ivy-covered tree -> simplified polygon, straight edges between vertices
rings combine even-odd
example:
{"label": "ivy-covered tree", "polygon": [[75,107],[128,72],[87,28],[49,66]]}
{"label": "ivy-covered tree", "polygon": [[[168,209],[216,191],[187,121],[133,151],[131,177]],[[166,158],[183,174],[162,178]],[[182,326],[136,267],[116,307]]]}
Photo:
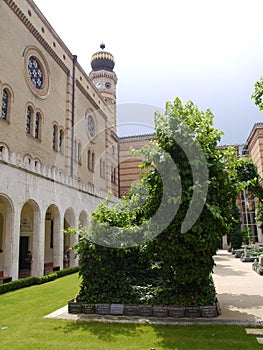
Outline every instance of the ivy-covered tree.
{"label": "ivy-covered tree", "polygon": [[157,141],[141,150],[145,157],[141,181],[131,190],[129,195],[116,205],[104,203],[93,213],[89,229],[80,231],[80,239],[77,248],[81,264],[80,273],[82,278],[79,299],[88,302],[153,302],[166,304],[205,305],[214,303],[215,292],[211,277],[214,264],[213,258],[220,244],[222,236],[229,232],[233,218],[231,211],[241,184],[237,176],[235,149],[217,149],[222,133],[213,126],[213,115],[210,110],[201,111],[190,101],[184,105],[177,97],[174,102],[167,102],[165,114],[155,113],[155,126]]}
{"label": "ivy-covered tree", "polygon": [[[222,133],[213,127],[213,115],[209,109],[205,112],[200,111],[191,101],[184,105],[177,99],[172,103],[167,103],[165,116],[156,112],[155,119],[156,136],[160,147],[170,154],[180,174],[182,193],[179,210],[171,222],[160,235],[148,243],[147,248],[153,259],[157,259],[163,262],[162,277],[167,283],[162,295],[164,303],[203,304],[208,304],[213,302],[215,295],[211,278],[211,274],[214,264],[213,256],[220,245],[222,236],[228,233],[232,219],[230,208],[235,203],[237,190],[232,178],[234,174],[234,150],[221,150],[217,148]],[[196,221],[186,232],[182,233],[182,227],[190,205],[193,193],[201,185],[193,180],[192,167],[183,147],[180,132],[187,126],[187,142],[192,144],[192,151],[196,152],[196,142],[200,146],[206,162],[198,166],[208,168],[207,193],[200,192],[200,196],[207,196],[203,207]],[[161,202],[161,194],[156,189],[156,198],[153,197],[153,202]],[[148,178],[150,187],[153,183],[152,174]],[[152,208],[152,203],[148,201],[148,206]],[[149,192],[155,192],[153,187]]]}

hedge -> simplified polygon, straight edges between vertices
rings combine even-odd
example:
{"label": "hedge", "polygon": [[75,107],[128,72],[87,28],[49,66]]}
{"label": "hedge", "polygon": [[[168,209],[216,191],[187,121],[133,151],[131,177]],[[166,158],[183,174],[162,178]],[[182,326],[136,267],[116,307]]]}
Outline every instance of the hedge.
{"label": "hedge", "polygon": [[49,282],[61,277],[78,272],[79,270],[79,266],[74,266],[76,267],[73,267],[58,271],[49,273],[49,274],[42,276],[37,276],[39,277],[34,276],[28,277],[21,279],[9,282],[4,284],[0,284],[0,294],[2,294],[19,289],[27,287],[34,285],[37,285]]}

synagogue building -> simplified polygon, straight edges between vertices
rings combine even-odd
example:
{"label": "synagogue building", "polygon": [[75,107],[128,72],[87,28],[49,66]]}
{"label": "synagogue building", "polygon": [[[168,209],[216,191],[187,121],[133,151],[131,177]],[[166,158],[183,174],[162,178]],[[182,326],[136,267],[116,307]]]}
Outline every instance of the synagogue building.
{"label": "synagogue building", "polygon": [[[78,236],[69,236],[63,232],[70,227],[87,226],[91,213],[111,192],[111,200],[116,201],[127,193],[132,183],[138,181],[139,166],[141,158],[132,158],[129,152],[130,148],[139,149],[154,138],[154,135],[138,135],[119,138],[117,134],[116,117],[116,98],[117,76],[114,70],[115,64],[113,55],[105,50],[104,44],[91,56],[91,71],[86,73],[78,62],[77,56],[73,55],[32,0],[1,0],[0,5],[0,101],[1,105],[0,126],[0,279],[6,275],[14,280],[30,275],[40,276],[53,270],[76,266],[78,262],[73,251],[69,248],[77,242]],[[263,123],[258,123],[253,128],[246,144],[247,151],[257,165],[260,175],[263,176]],[[259,242],[262,234],[257,233]],[[30,267],[27,263],[30,256]]]}

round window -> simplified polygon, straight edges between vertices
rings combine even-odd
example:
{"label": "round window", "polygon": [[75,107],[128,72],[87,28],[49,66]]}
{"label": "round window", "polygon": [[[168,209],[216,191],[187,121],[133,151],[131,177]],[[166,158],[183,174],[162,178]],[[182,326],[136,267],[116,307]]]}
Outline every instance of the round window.
{"label": "round window", "polygon": [[50,81],[49,72],[48,66],[45,58],[42,54],[37,48],[33,47],[27,47],[24,52],[24,67],[25,77],[29,87],[34,94],[41,98],[46,98],[48,94]]}
{"label": "round window", "polygon": [[38,61],[34,56],[30,56],[28,60],[28,72],[31,80],[34,85],[37,89],[42,89],[43,87],[43,73],[40,65]]}

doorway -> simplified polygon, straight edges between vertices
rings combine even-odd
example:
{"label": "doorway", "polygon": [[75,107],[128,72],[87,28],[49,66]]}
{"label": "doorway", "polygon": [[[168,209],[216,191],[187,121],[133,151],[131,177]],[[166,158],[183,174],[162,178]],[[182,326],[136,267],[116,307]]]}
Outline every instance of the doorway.
{"label": "doorway", "polygon": [[20,271],[26,269],[27,269],[26,258],[29,247],[29,236],[20,236],[20,240],[19,257],[19,269]]}

